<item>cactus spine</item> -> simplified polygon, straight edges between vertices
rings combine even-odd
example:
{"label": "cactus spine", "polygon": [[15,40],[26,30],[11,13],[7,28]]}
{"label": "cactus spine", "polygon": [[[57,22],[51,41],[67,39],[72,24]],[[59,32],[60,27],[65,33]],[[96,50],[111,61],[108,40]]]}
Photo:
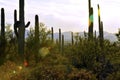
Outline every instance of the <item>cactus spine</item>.
{"label": "cactus spine", "polygon": [[89,39],[92,39],[93,37],[93,8],[91,6],[91,0],[88,1],[89,13],[89,24],[88,35]]}
{"label": "cactus spine", "polygon": [[61,51],[61,29],[59,29],[59,51]]}
{"label": "cactus spine", "polygon": [[5,49],[5,17],[4,8],[1,8],[1,44],[0,44],[2,48],[2,53],[4,53]]}
{"label": "cactus spine", "polygon": [[54,31],[52,26],[51,28],[51,32],[52,42],[54,42]]}

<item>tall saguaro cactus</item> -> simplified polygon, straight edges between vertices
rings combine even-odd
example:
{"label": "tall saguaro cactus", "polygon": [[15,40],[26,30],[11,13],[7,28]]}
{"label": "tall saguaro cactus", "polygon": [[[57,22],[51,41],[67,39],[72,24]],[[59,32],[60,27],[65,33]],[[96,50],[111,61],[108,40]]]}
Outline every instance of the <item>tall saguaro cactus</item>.
{"label": "tall saguaro cactus", "polygon": [[54,31],[52,26],[51,28],[51,32],[52,42],[54,42]]}
{"label": "tall saguaro cactus", "polygon": [[2,48],[2,51],[0,52],[4,53],[5,49],[5,15],[4,8],[1,8],[1,44],[0,44]]}
{"label": "tall saguaro cactus", "polygon": [[59,29],[59,51],[61,51],[61,29]]}
{"label": "tall saguaro cactus", "polygon": [[99,32],[100,36],[99,34],[100,41],[100,45],[102,49],[103,47],[104,42],[103,29],[103,22],[101,20],[100,27],[100,34]]}
{"label": "tall saguaro cactus", "polygon": [[36,64],[38,61],[38,56],[39,44],[39,16],[37,15],[35,15],[35,46],[36,52],[35,50],[36,55],[35,53]]}
{"label": "tall saguaro cactus", "polygon": [[88,0],[88,4],[89,12],[89,24],[88,31],[88,35],[89,39],[92,38],[93,38],[93,8],[91,6],[91,0]]}
{"label": "tall saguaro cactus", "polygon": [[4,8],[2,8],[1,11],[1,35],[2,39],[5,39],[5,17]]}
{"label": "tall saguaro cactus", "polygon": [[64,35],[62,35],[62,54],[64,51]]}
{"label": "tall saguaro cactus", "polygon": [[74,39],[73,32],[71,32],[71,40],[73,46],[74,44]]}
{"label": "tall saguaro cactus", "polygon": [[19,21],[16,21],[15,25],[14,23],[14,27],[18,28],[18,32],[17,30],[18,36],[18,53],[22,55],[23,57],[24,51],[24,46],[25,32],[25,28],[29,26],[30,22],[28,22],[25,26],[24,17],[24,0],[19,0]]}
{"label": "tall saguaro cactus", "polygon": [[39,42],[39,19],[38,15],[35,15],[35,40],[38,46]]}
{"label": "tall saguaro cactus", "polygon": [[24,41],[25,35],[24,37],[25,32],[25,28],[24,15],[24,0],[19,0],[19,16],[20,26],[18,32],[19,37],[18,38],[18,53],[20,54],[24,54]]}
{"label": "tall saguaro cactus", "polygon": [[100,46],[103,47],[103,42],[104,38],[103,33],[103,23],[100,18],[100,8],[98,4],[98,18],[99,30],[99,34]]}

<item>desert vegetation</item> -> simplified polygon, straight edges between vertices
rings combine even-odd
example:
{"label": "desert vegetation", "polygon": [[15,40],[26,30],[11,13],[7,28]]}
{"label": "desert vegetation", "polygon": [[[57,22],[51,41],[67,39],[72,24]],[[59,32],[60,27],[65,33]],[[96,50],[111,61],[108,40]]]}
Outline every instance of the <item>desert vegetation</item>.
{"label": "desert vegetation", "polygon": [[[98,14],[99,32],[99,36],[96,36],[96,30],[94,34],[93,27],[93,9],[90,5],[91,4],[90,0],[89,0],[89,28],[88,33],[84,32],[84,36],[80,36],[78,35],[80,34],[71,32],[71,41],[67,44],[64,38],[65,38],[61,31],[61,29],[59,29],[59,35],[57,40],[54,39],[54,27],[51,27],[51,30],[47,28],[45,24],[40,22],[39,21],[39,16],[35,14],[35,26],[29,29],[28,34],[27,32],[27,37],[25,37],[25,28],[29,27],[30,22],[28,22],[25,26],[24,19],[24,0],[20,0],[20,9],[19,14],[20,20],[18,21],[16,15],[17,17],[17,10],[14,11],[14,26],[12,26],[9,24],[5,25],[5,13],[4,8],[1,8],[1,22],[0,49],[0,80],[119,80],[120,78],[120,47],[120,29],[119,32],[115,34],[118,40],[119,41],[113,42],[108,41],[110,40],[105,40],[103,36],[104,36],[103,31],[103,23],[100,18],[100,13]],[[14,29],[15,30],[10,29],[10,27],[14,27]],[[98,6],[98,12],[100,9],[99,4]]]}

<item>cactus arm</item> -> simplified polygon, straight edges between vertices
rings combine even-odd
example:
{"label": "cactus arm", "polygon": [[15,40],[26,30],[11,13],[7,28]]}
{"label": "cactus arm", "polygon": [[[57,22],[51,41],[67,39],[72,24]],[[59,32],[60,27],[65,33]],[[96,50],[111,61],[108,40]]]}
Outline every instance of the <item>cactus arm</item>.
{"label": "cactus arm", "polygon": [[30,25],[30,21],[25,25],[25,29],[26,28]]}
{"label": "cactus arm", "polygon": [[18,38],[18,32],[17,27],[18,29],[20,25],[20,21],[16,21],[14,25],[14,31],[17,38]]}

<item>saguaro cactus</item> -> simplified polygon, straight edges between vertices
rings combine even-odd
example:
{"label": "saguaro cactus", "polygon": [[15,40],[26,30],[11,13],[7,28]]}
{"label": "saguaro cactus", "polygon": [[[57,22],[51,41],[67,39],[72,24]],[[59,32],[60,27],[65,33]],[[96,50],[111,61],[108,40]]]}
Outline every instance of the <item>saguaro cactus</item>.
{"label": "saguaro cactus", "polygon": [[[100,15],[100,10],[99,5],[97,5],[98,9],[98,21],[99,33],[100,33],[100,26],[101,22]],[[99,34],[99,35],[100,35],[101,34]]]}
{"label": "saguaro cactus", "polygon": [[62,35],[62,54],[64,51],[64,35]]}
{"label": "saguaro cactus", "polygon": [[39,45],[39,19],[38,15],[35,15],[35,46],[36,52],[35,50],[36,55],[35,53],[36,64],[37,63],[39,58],[38,57]]}
{"label": "saguaro cactus", "polygon": [[104,41],[103,30],[103,22],[101,20],[100,27],[100,31],[99,35],[100,33],[99,39],[100,37],[100,45],[102,49],[103,47],[104,42],[103,44]]}
{"label": "saguaro cactus", "polygon": [[35,39],[37,46],[39,43],[39,19],[38,15],[35,15]]}
{"label": "saguaro cactus", "polygon": [[98,4],[98,18],[99,30],[99,34],[100,46],[103,47],[103,39],[104,41],[103,32],[103,23],[100,18],[100,9]]}
{"label": "saguaro cactus", "polygon": [[71,32],[71,40],[73,46],[74,44],[74,39],[73,32]]}
{"label": "saguaro cactus", "polygon": [[93,38],[93,8],[91,6],[91,0],[88,1],[89,13],[89,24],[88,35],[89,39],[92,38]]}
{"label": "saguaro cactus", "polygon": [[14,23],[16,23],[17,19],[17,10],[14,10]]}
{"label": "saguaro cactus", "polygon": [[20,23],[21,22],[17,22],[17,10],[14,10],[14,32],[17,38],[18,38],[18,29],[17,31],[18,26],[21,26],[19,25]]}
{"label": "saguaro cactus", "polygon": [[17,30],[18,34],[18,53],[23,55],[24,53],[24,46],[25,32],[25,27],[26,27],[28,27],[30,23],[29,21],[26,26],[25,26],[24,17],[24,0],[19,0],[19,21],[17,21],[14,25],[14,27],[18,28],[18,32]]}
{"label": "saguaro cactus", "polygon": [[0,52],[4,53],[5,49],[5,17],[4,8],[1,8],[1,44],[0,44],[2,47],[2,51]]}
{"label": "saguaro cactus", "polygon": [[2,39],[5,39],[5,17],[4,8],[2,8],[1,11],[1,35]]}
{"label": "saguaro cactus", "polygon": [[61,29],[59,29],[59,51],[61,51]]}
{"label": "saguaro cactus", "polygon": [[51,28],[51,34],[52,42],[54,42],[54,31],[52,26]]}

